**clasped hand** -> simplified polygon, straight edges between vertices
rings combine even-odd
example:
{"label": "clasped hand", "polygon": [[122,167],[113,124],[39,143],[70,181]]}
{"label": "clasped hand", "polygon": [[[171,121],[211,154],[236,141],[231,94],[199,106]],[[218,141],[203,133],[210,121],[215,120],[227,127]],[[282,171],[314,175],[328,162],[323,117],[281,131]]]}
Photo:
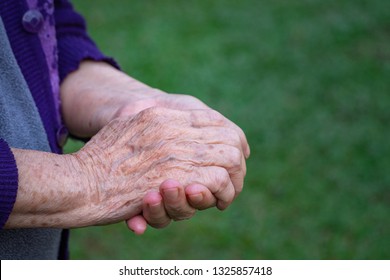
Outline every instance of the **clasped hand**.
{"label": "clasped hand", "polygon": [[94,136],[75,156],[84,169],[80,174],[86,174],[87,190],[89,201],[86,211],[92,216],[90,221],[83,224],[103,224],[126,220],[129,228],[138,233],[143,233],[147,224],[159,228],[168,225],[171,220],[189,219],[196,211],[215,206],[222,210],[229,206],[235,197],[241,192],[246,171],[245,159],[249,156],[249,147],[243,131],[239,127],[219,113],[211,109],[196,97],[180,94],[169,94],[150,87],[142,83],[104,63],[84,61],[77,71],[69,75],[61,85],[62,108],[65,121],[70,131],[75,135],[82,137]]}
{"label": "clasped hand", "polygon": [[88,176],[88,195],[94,218],[101,224],[108,224],[116,221],[127,220],[128,226],[137,233],[141,233],[145,230],[141,226],[147,222],[152,226],[159,228],[167,225],[171,219],[177,220],[188,219],[193,215],[196,209],[204,209],[214,206],[222,210],[228,207],[237,195],[241,192],[246,171],[245,158],[249,156],[249,148],[244,134],[241,129],[217,112],[211,109],[177,110],[160,107],[150,107],[132,116],[119,116],[105,126],[75,155]]}

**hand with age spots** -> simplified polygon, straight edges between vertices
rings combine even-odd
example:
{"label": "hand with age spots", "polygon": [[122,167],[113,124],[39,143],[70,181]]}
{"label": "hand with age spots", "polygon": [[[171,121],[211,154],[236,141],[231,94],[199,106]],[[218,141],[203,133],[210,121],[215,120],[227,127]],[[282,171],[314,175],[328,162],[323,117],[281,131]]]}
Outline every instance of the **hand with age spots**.
{"label": "hand with age spots", "polygon": [[[176,221],[190,218],[195,214],[196,210],[203,210],[215,206],[216,200],[212,193],[204,186],[198,184],[185,187],[175,180],[171,180],[162,182],[159,192],[152,192],[146,195],[143,201],[144,204],[142,213],[126,221],[128,228],[139,235],[144,233],[148,224],[155,228],[163,228],[170,224],[172,219]],[[157,104],[167,108],[184,110],[195,109],[211,109],[199,100],[191,96],[178,94],[166,94],[157,90],[151,90],[158,95],[152,94],[153,98],[144,103],[143,108],[150,108]],[[132,104],[123,103],[119,108],[116,115],[121,117],[131,115],[133,108]],[[164,195],[166,189],[178,191],[178,197]]]}
{"label": "hand with age spots", "polygon": [[126,221],[129,228],[139,234],[143,233],[147,224],[159,228],[167,226],[171,220],[189,219],[196,211],[216,206],[220,211],[229,206],[242,189],[246,170],[245,160],[249,155],[249,147],[243,131],[235,124],[194,97],[185,95],[169,94],[151,88],[135,80],[123,73],[103,63],[83,62],[79,69],[68,76],[61,85],[61,101],[64,120],[71,133],[79,137],[92,137],[81,150],[73,154],[59,155],[37,151],[12,149],[19,171],[19,181],[18,192],[13,209],[4,228],[31,228],[35,227],[72,228],[109,224]]}
{"label": "hand with age spots", "polygon": [[[176,220],[190,219],[195,214],[196,210],[202,210],[216,206],[216,199],[208,188],[199,184],[191,185],[186,187],[182,186],[177,181],[171,180],[168,182],[162,182],[159,193],[155,192],[146,195],[143,201],[143,213],[132,218],[126,221],[127,227],[138,235],[144,233],[148,224],[155,228],[162,228],[170,224],[171,219]],[[203,103],[192,96],[184,95],[164,94],[154,98],[154,103],[162,105],[168,108],[182,109],[211,109]],[[165,189],[177,189],[179,195],[174,198],[163,194]],[[131,109],[124,105],[120,111],[119,116],[126,116]],[[238,127],[234,127],[238,130]]]}
{"label": "hand with age spots", "polygon": [[[167,121],[180,125],[176,130],[170,131],[171,135],[167,143],[177,139],[176,135],[182,136],[181,144],[186,148],[191,148],[193,152],[187,159],[194,165],[193,169],[183,173],[183,163],[175,159],[175,153],[166,154],[164,158],[177,166],[177,171],[181,171],[181,176],[175,173],[171,175],[162,173],[155,175],[157,179],[153,181],[154,185],[151,189],[144,188],[142,204],[137,207],[138,211],[134,216],[130,216],[125,220],[130,229],[139,234],[144,232],[148,224],[154,227],[161,228],[169,224],[170,219],[181,220],[190,218],[196,211],[216,206],[220,209],[226,208],[237,194],[241,191],[243,178],[246,172],[245,158],[249,156],[249,148],[244,134],[239,127],[218,113],[212,110],[198,99],[192,96],[180,94],[169,94],[150,87],[140,82],[104,63],[88,61],[83,61],[78,70],[68,76],[61,85],[61,96],[65,121],[70,131],[80,137],[88,137],[98,134],[109,126],[113,120],[131,119],[154,110],[167,110],[168,114],[183,114],[180,118],[175,120],[164,120],[159,126],[167,125]],[[197,132],[204,131],[196,140],[180,127],[181,117],[190,115],[195,123],[200,120],[201,111],[206,118],[214,119],[215,124],[190,128]],[[234,146],[233,153],[235,167],[224,167],[217,161],[229,162],[229,152]],[[136,154],[146,147],[142,141],[141,146],[134,143],[128,145]],[[175,200],[165,189],[178,189],[179,194]],[[216,184],[230,185],[225,191],[217,190]],[[207,157],[201,165],[197,166],[196,159],[202,156]],[[205,182],[212,179],[216,181],[209,186],[200,182],[202,178]],[[195,144],[204,144],[203,150],[195,149]],[[139,128],[136,126],[131,128],[133,133],[137,133]],[[178,147],[171,147],[172,151],[176,151]],[[128,141],[132,141],[131,132]],[[153,163],[148,169],[154,169]],[[86,106],[90,110],[83,110]],[[150,132],[146,126],[145,131]],[[221,197],[227,201],[222,202]],[[213,163],[213,158],[218,162]],[[214,170],[201,172],[203,170]],[[218,143],[219,151],[216,146]]]}
{"label": "hand with age spots", "polygon": [[[89,174],[88,180],[89,212],[94,213],[95,224],[105,224],[130,219],[142,212],[146,221],[154,227],[164,227],[168,222],[168,217],[178,220],[189,218],[194,214],[194,209],[201,209],[215,205],[222,210],[229,206],[233,200],[241,191],[246,170],[245,159],[249,152],[244,134],[239,133],[235,126],[220,114],[210,109],[181,111],[155,107],[143,110],[133,117],[120,117],[113,120],[96,135],[78,152],[74,155],[83,169],[82,174]],[[129,222],[129,227],[140,233],[139,223],[137,227],[137,219]],[[157,190],[162,194],[160,198],[157,194]],[[161,197],[164,201],[163,209]]]}

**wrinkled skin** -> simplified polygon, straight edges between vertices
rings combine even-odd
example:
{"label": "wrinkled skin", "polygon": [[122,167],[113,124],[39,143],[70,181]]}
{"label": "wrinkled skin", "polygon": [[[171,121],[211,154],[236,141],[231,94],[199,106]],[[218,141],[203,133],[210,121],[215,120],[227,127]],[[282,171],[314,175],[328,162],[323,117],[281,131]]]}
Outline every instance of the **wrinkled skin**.
{"label": "wrinkled skin", "polygon": [[[195,97],[187,95],[167,93],[149,86],[139,81],[103,62],[83,61],[77,70],[66,77],[61,86],[62,109],[64,120],[71,133],[80,137],[91,137],[96,134],[113,120],[117,118],[133,118],[143,111],[149,108],[157,107],[182,111],[193,110],[211,110],[208,106]],[[195,213],[195,210],[200,210],[215,206],[217,202],[216,198],[208,187],[193,182],[189,185],[179,182],[177,178],[171,178],[167,181],[160,181],[158,188],[146,193],[143,199],[143,204],[138,215],[131,217],[127,220],[128,227],[136,233],[141,235],[145,230],[147,224],[159,228],[168,225],[171,219],[176,220],[186,219]],[[242,143],[244,156],[249,157],[249,149],[244,135],[240,128],[227,119],[219,115],[223,119],[224,127],[234,130],[240,137]],[[172,193],[177,193],[176,197]]]}
{"label": "wrinkled skin", "polygon": [[[97,215],[98,224],[106,224],[135,217],[143,210],[150,214],[155,210],[151,209],[146,209],[154,203],[144,204],[145,199],[160,201],[160,197],[155,194],[163,188],[163,193],[169,190],[180,182],[183,186],[188,186],[190,194],[206,187],[216,199],[215,204],[220,209],[225,209],[242,190],[244,177],[246,172],[245,157],[250,155],[245,137],[241,130],[217,112],[209,109],[197,110],[175,110],[158,107],[150,107],[131,117],[120,116],[114,119],[93,137],[75,156],[88,176],[88,193],[93,215]],[[193,214],[193,210],[176,217],[176,220],[190,218]],[[155,224],[156,227],[166,226]]]}

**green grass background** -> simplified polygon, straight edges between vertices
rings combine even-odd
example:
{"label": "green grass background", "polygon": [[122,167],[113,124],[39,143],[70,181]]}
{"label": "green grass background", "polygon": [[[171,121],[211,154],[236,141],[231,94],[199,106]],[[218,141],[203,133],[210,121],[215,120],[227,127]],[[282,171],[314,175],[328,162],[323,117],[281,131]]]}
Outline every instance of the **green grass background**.
{"label": "green grass background", "polygon": [[[222,212],[213,209],[197,213],[193,220],[174,223],[164,230],[149,229],[144,236],[134,236],[123,223],[110,226],[72,230],[70,250],[72,259],[390,259],[390,107],[390,1],[376,0],[241,0],[222,0],[114,1],[100,0],[90,1],[74,0],[75,7],[84,14],[89,24],[90,33],[102,50],[117,59],[127,73],[148,84],[168,92],[185,93],[196,96],[234,121],[246,132],[252,151],[248,164],[248,173],[244,190],[228,210]],[[76,151],[81,143],[71,142],[66,147],[67,152]]]}

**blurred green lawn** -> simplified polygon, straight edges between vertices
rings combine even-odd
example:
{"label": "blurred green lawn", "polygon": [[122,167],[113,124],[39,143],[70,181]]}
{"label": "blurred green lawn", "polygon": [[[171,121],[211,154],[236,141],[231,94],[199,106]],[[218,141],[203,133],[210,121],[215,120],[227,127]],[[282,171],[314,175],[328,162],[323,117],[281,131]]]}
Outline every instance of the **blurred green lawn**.
{"label": "blurred green lawn", "polygon": [[[73,3],[87,18],[91,35],[106,54],[114,56],[126,72],[139,80],[168,92],[185,93],[196,96],[234,121],[246,132],[252,150],[244,191],[227,211],[208,210],[199,213],[191,220],[172,224],[165,230],[148,229],[144,236],[135,236],[122,224],[73,230],[71,234],[71,258],[76,259],[390,259],[390,253],[390,107],[390,1],[376,0],[278,0],[268,1],[262,0],[136,1],[78,0]],[[70,153],[80,147],[80,143],[70,141],[65,150]]]}

